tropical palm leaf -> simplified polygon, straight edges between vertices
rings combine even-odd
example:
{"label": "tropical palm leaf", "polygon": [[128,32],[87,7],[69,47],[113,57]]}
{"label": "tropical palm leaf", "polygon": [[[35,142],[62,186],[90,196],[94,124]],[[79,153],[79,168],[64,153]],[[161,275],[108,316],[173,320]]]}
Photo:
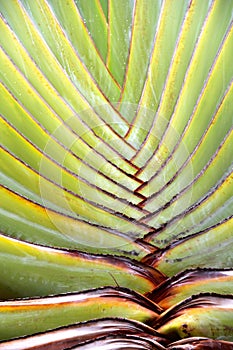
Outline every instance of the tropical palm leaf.
{"label": "tropical palm leaf", "polygon": [[196,294],[203,293],[212,292],[225,294],[230,295],[233,289],[232,282],[233,282],[232,278],[233,270],[224,270],[202,269],[193,270],[182,272],[165,281],[162,283],[160,283],[158,287],[154,289],[152,293],[148,293],[147,296],[148,297],[159,305],[164,309],[167,309],[173,306],[189,297]]}
{"label": "tropical palm leaf", "polygon": [[[2,268],[0,274],[1,278],[0,285],[0,297],[4,299],[23,296],[26,297],[45,296],[50,294],[81,291],[106,285],[112,285],[130,288],[133,290],[144,294],[150,292],[165,279],[164,275],[151,267],[135,261],[123,257],[105,256],[96,255],[79,252],[48,248],[20,241],[1,235],[0,237],[2,253],[0,256],[0,260]],[[21,278],[18,277],[20,273]]]}
{"label": "tropical palm leaf", "polygon": [[0,343],[0,349],[11,350],[14,348],[18,350],[23,350],[37,348],[38,350],[51,346],[56,346],[56,349],[60,349],[69,348],[83,342],[94,341],[98,338],[109,336],[109,332],[114,338],[123,334],[128,335],[138,335],[154,339],[160,342],[166,343],[166,339],[160,337],[154,329],[140,322],[136,321],[122,319],[102,318],[102,319],[95,321],[82,322],[76,325],[59,328],[55,330],[32,336],[19,338],[15,340],[7,341]]}
{"label": "tropical palm leaf", "polygon": [[[50,345],[59,348],[143,349],[232,348],[232,291],[233,245],[232,230],[233,188],[232,183],[233,67],[232,63],[233,41],[233,2],[220,0],[67,0],[1,0],[0,5],[0,197],[0,261],[2,267],[0,273],[0,333],[2,341],[23,335],[27,337],[0,343],[0,348],[43,348]],[[219,338],[224,340],[205,339],[200,337]],[[104,325],[112,331],[109,335]],[[119,321],[116,317],[128,318]],[[191,338],[180,342],[183,337]]]}
{"label": "tropical palm leaf", "polygon": [[208,350],[214,349],[225,350],[232,350],[233,346],[232,343],[220,340],[203,339],[199,338],[193,338],[189,340],[184,340],[178,341],[172,344],[168,348],[168,349],[181,350],[189,350],[191,345],[192,350],[193,349],[199,350],[203,349]]}
{"label": "tropical palm leaf", "polygon": [[200,294],[182,301],[164,312],[156,322],[156,330],[162,334],[168,335],[175,340],[186,337],[204,336],[217,339],[223,337],[228,340],[233,341],[232,325],[233,321],[233,312],[232,314],[233,303],[232,296],[224,296],[208,294]]}

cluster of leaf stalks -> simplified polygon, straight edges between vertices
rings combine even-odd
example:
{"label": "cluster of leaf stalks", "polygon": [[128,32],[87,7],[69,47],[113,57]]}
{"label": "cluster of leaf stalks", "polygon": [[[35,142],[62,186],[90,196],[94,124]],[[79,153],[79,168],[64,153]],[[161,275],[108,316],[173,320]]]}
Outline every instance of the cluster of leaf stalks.
{"label": "cluster of leaf stalks", "polygon": [[233,245],[232,126],[233,104],[233,28],[232,24],[233,2],[220,0],[66,0],[1,0],[0,6],[0,217],[0,349],[8,350],[45,349],[181,349],[233,349]]}

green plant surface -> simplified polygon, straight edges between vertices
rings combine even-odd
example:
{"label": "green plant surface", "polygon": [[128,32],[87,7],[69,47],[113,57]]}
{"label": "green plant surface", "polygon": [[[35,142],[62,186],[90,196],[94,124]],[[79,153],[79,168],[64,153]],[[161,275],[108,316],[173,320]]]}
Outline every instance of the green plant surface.
{"label": "green plant surface", "polygon": [[87,254],[75,251],[62,250],[35,245],[20,241],[0,235],[1,249],[0,260],[2,268],[0,273],[1,279],[1,298],[7,299],[12,297],[43,296],[59,293],[82,291],[103,286],[117,286],[126,287],[141,293],[145,293],[151,291],[166,278],[164,275],[150,267],[129,259],[122,257],[95,255]]}
{"label": "green plant surface", "polygon": [[233,348],[232,329],[233,238],[232,231],[233,189],[232,183],[233,147],[233,67],[232,63],[233,41],[233,2],[221,0],[11,0],[0,0],[0,7],[0,299],[0,346],[44,350],[49,344],[55,349],[190,349]]}
{"label": "green plant surface", "polygon": [[233,307],[232,297],[224,297],[215,295],[205,296],[204,294],[199,297],[191,299],[188,299],[168,310],[162,315],[157,324],[158,326],[157,330],[163,334],[170,335],[175,341],[177,338],[192,337],[199,336],[226,340],[231,341],[233,340],[232,325],[232,305]]}

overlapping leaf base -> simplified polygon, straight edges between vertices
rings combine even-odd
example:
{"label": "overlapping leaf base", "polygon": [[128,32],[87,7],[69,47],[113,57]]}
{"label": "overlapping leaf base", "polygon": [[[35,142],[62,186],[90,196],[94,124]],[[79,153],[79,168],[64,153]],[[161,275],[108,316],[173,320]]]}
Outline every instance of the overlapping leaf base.
{"label": "overlapping leaf base", "polygon": [[233,218],[232,154],[233,76],[232,54],[233,50],[232,1],[173,0],[1,0],[0,5],[0,199],[0,340],[0,349],[187,349],[233,349],[233,302],[232,298],[233,276]]}

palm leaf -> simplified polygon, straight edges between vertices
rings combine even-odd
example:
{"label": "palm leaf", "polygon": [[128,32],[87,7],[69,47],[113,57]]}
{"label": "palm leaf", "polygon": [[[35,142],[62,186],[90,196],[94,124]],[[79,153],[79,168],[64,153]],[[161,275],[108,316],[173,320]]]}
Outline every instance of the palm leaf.
{"label": "palm leaf", "polygon": [[168,335],[175,340],[180,338],[200,336],[218,339],[223,336],[225,340],[232,341],[233,339],[232,334],[232,319],[233,315],[232,310],[233,304],[232,295],[230,296],[224,297],[220,295],[202,294],[185,300],[177,304],[164,312],[156,322],[156,330],[162,334]]}
{"label": "palm leaf", "polygon": [[[124,313],[125,317],[131,319],[143,322],[150,322],[157,318],[162,309],[154,303],[141,295],[127,289],[113,288],[101,288],[95,289],[81,293],[53,296],[37,299],[25,299],[0,302],[0,315],[1,319],[0,336],[2,340],[17,336],[28,335],[46,330],[68,325],[73,323],[95,319],[100,315],[104,317],[119,317]],[[16,328],[11,327],[12,324],[16,324]],[[36,318],[37,322],[32,322]]]}
{"label": "palm leaf", "polygon": [[[232,262],[233,241],[232,236],[232,145],[233,67],[231,63],[233,50],[232,25],[233,3],[229,1],[174,0],[71,0],[64,2],[53,0],[10,0],[0,2],[0,136],[0,253],[1,269],[0,297],[1,338],[6,340],[18,336],[31,336],[0,345],[21,348],[33,340],[40,346],[52,336],[55,346],[89,349],[94,348],[171,348],[232,347],[231,343],[199,337],[222,338],[232,341],[231,330],[227,325],[232,322]],[[109,316],[112,329],[123,331],[115,338],[105,332],[97,333],[91,331],[98,328],[101,322],[91,323],[92,319]],[[78,336],[63,346],[59,339],[75,327],[88,328],[93,336],[84,338]],[[129,319],[125,332],[113,317],[123,317],[150,323],[159,334],[140,324],[130,333]],[[56,316],[56,311],[67,309],[58,302],[74,297],[87,301],[91,294],[93,298],[89,305],[76,302],[69,306],[68,317]],[[38,326],[32,321],[37,311],[50,322],[38,321]],[[187,336],[196,338],[170,344],[174,340]],[[82,320],[90,320],[90,323],[71,326]],[[38,310],[46,299],[50,308],[44,306]],[[41,299],[21,299],[26,297],[44,297]],[[65,329],[51,330],[65,325],[70,326]],[[104,302],[97,305],[97,297]],[[41,335],[30,335],[42,331]]]}
{"label": "palm leaf", "polygon": [[168,347],[168,349],[185,350],[189,350],[192,345],[192,349],[201,350],[201,349],[210,350],[214,348],[217,349],[228,350],[232,350],[233,346],[233,344],[230,342],[219,340],[203,339],[199,338],[194,338],[188,341],[186,340],[178,341],[172,344]]}
{"label": "palm leaf", "polygon": [[1,278],[0,285],[0,297],[3,299],[19,297],[27,297],[44,296],[52,294],[69,292],[82,291],[93,288],[112,285],[117,286],[126,287],[143,294],[151,291],[166,278],[164,275],[150,267],[133,260],[122,257],[106,256],[89,254],[80,252],[49,248],[23,242],[1,235],[0,237],[2,254],[0,256],[0,260],[2,268],[0,274]]}
{"label": "palm leaf", "polygon": [[232,275],[233,271],[231,270],[198,269],[193,270],[182,272],[165,281],[155,288],[152,293],[148,293],[147,296],[148,297],[163,308],[163,309],[167,309],[175,305],[183,300],[196,294],[203,293],[211,292],[224,294],[228,295],[231,294],[233,288],[232,283]]}
{"label": "palm leaf", "polygon": [[166,340],[159,337],[155,330],[141,322],[122,319],[105,318],[100,320],[84,322],[71,326],[59,328],[53,331],[50,331],[32,336],[24,337],[14,340],[0,342],[0,349],[11,350],[14,348],[18,350],[24,350],[36,348],[39,350],[49,346],[56,346],[56,349],[63,349],[90,341],[95,340],[97,338],[107,337],[110,332],[115,338],[123,334],[128,335],[135,335],[146,336],[152,338],[156,341],[156,339],[161,342],[161,340],[166,342]]}

